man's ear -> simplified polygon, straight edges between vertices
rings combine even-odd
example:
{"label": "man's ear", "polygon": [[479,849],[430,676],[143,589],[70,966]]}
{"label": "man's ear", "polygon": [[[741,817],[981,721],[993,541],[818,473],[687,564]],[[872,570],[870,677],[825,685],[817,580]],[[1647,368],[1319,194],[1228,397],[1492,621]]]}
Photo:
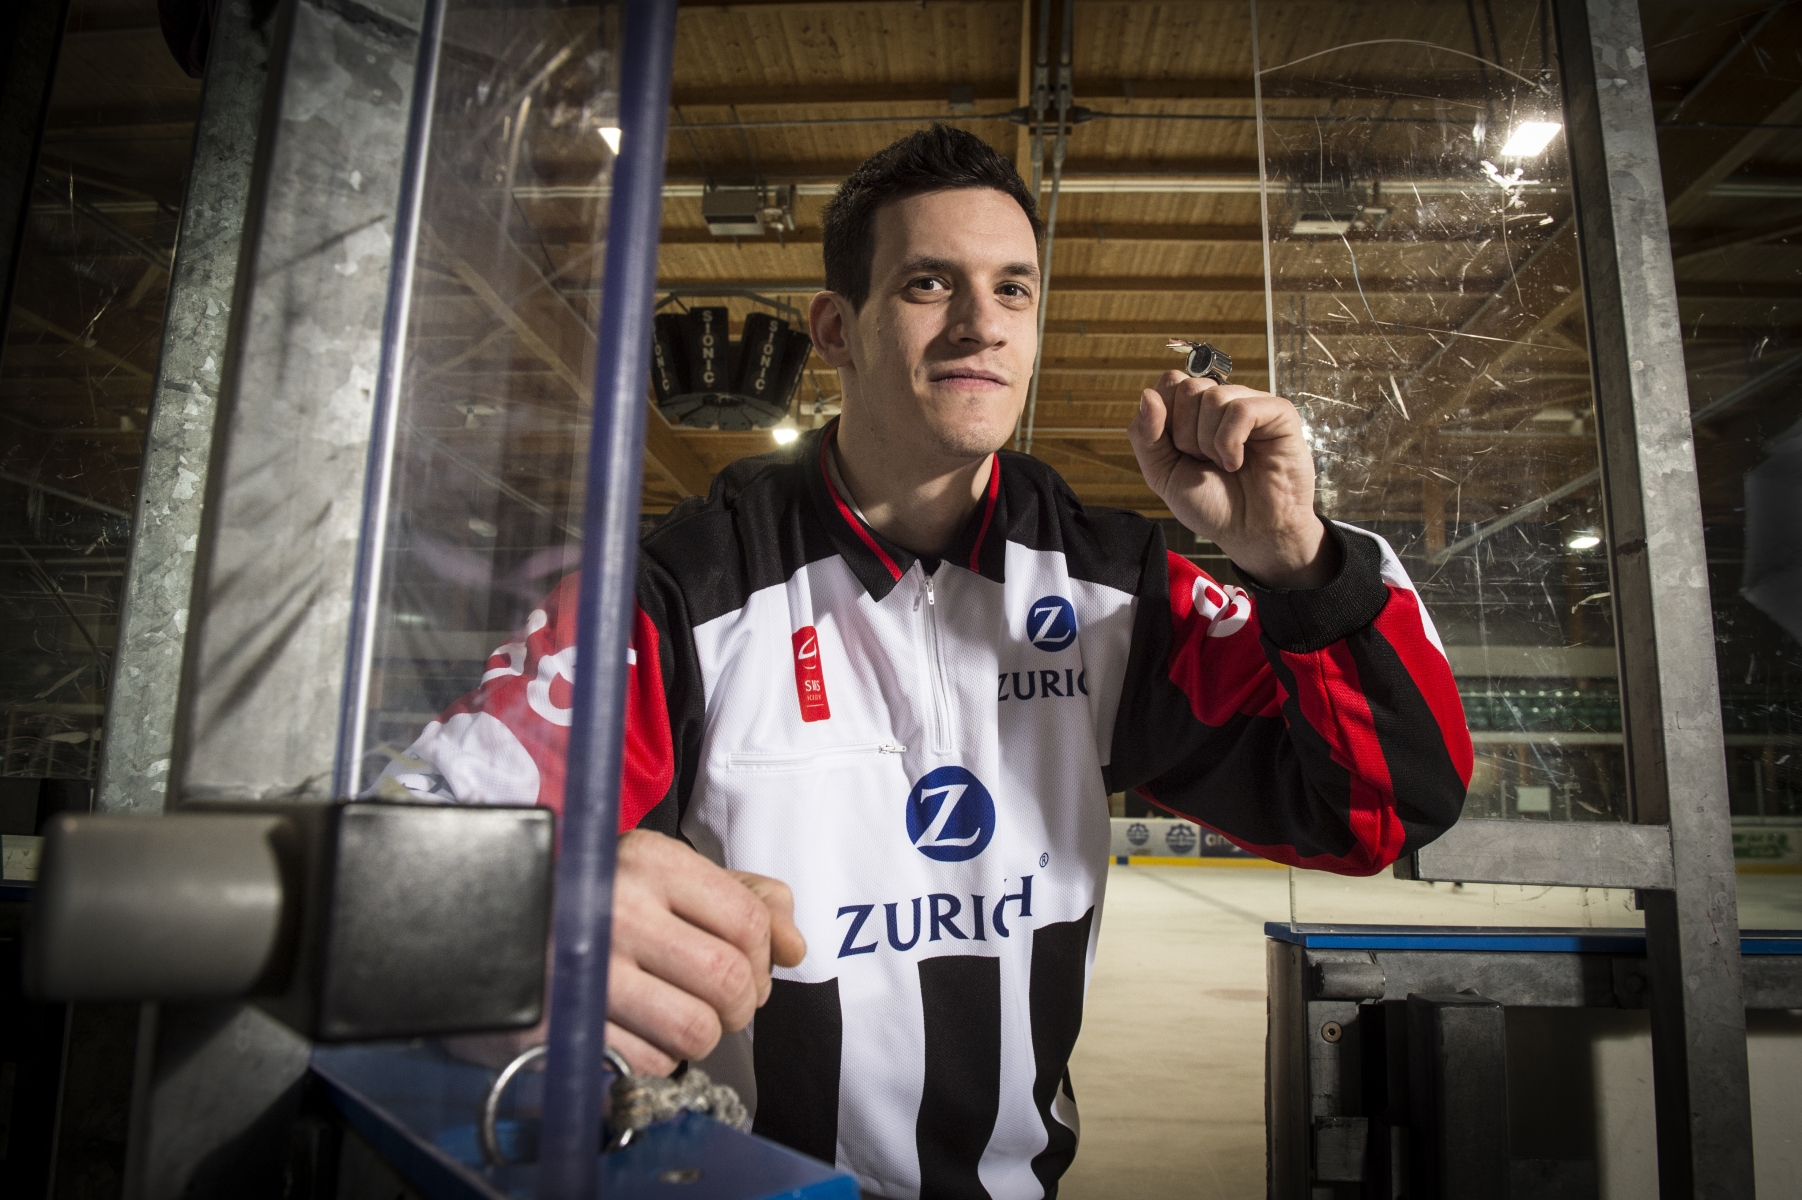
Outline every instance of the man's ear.
{"label": "man's ear", "polygon": [[815,295],[810,305],[808,317],[810,334],[816,350],[830,367],[839,368],[852,366],[852,359],[849,341],[850,326],[856,317],[848,300],[837,292],[821,291]]}

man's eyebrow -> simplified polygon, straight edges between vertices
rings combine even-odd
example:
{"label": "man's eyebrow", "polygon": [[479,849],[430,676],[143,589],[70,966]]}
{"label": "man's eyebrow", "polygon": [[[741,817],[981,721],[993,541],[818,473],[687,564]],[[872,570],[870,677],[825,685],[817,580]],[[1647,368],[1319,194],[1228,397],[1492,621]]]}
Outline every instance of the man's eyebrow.
{"label": "man's eyebrow", "polygon": [[[922,255],[906,260],[900,265],[899,273],[906,275],[925,272],[952,274],[960,271],[960,265],[952,260],[936,256]],[[1007,263],[998,268],[998,273],[1005,276],[1038,279],[1040,272],[1037,263],[1027,261]]]}

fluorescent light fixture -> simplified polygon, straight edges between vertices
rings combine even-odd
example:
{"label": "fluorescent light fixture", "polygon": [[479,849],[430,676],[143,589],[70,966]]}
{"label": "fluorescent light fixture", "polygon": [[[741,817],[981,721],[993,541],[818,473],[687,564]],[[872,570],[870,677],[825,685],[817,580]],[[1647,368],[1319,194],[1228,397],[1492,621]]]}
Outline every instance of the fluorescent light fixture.
{"label": "fluorescent light fixture", "polygon": [[605,125],[598,127],[597,131],[613,154],[618,155],[621,141],[621,129],[616,125]]}
{"label": "fluorescent light fixture", "polygon": [[1580,533],[1570,539],[1567,545],[1570,549],[1580,551],[1591,549],[1601,544],[1601,537],[1591,533]]}
{"label": "fluorescent light fixture", "polygon": [[797,440],[800,432],[792,417],[785,417],[782,422],[771,428],[771,433],[774,440],[778,445],[788,445]]}
{"label": "fluorescent light fixture", "polygon": [[1561,130],[1561,122],[1528,121],[1522,123],[1515,128],[1501,149],[1500,154],[1504,157],[1522,158],[1535,156],[1541,153]]}

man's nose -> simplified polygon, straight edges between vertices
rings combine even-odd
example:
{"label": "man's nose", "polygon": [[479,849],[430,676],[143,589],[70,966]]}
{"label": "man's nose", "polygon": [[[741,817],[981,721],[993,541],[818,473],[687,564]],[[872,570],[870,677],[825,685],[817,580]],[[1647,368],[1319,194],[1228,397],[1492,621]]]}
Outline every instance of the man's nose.
{"label": "man's nose", "polygon": [[958,297],[953,304],[949,336],[958,344],[973,348],[1000,345],[1006,341],[1007,327],[1004,319],[1005,309],[996,297],[977,291],[969,291]]}

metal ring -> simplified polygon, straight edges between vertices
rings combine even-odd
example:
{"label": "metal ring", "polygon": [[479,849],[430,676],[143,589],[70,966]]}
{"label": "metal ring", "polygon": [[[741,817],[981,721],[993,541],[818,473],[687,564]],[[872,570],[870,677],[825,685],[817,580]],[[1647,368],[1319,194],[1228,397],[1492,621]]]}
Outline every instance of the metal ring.
{"label": "metal ring", "polygon": [[[613,1069],[617,1080],[630,1079],[635,1075],[630,1065],[621,1053],[610,1045],[604,1045],[604,1057],[609,1066]],[[610,1153],[624,1148],[630,1144],[636,1136],[634,1130],[627,1128],[616,1132],[612,1137],[605,1140],[602,1147],[602,1153]]]}
{"label": "metal ring", "polygon": [[477,1128],[478,1140],[485,1160],[489,1166],[512,1166],[500,1151],[496,1132],[497,1112],[503,1094],[516,1075],[547,1053],[546,1044],[540,1044],[524,1050],[504,1067],[490,1086],[485,1096]]}

